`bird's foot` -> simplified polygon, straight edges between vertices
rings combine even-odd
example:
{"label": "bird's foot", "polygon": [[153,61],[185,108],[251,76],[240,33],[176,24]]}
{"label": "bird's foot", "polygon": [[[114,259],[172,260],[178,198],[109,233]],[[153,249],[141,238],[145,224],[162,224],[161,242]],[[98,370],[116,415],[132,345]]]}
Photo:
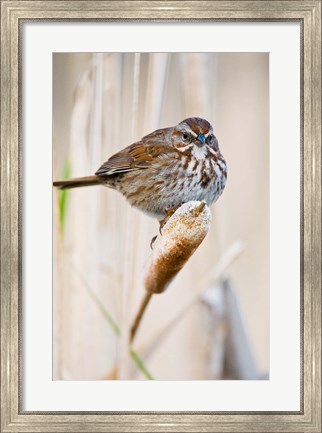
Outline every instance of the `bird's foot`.
{"label": "bird's foot", "polygon": [[[159,227],[159,234],[162,235],[162,229],[171,217],[180,206],[181,205],[174,207],[167,210],[167,214],[166,215],[163,219],[159,221],[160,226]],[[153,251],[153,245],[158,235],[155,235],[151,240],[150,245],[150,247]]]}
{"label": "bird's foot", "polygon": [[171,217],[180,206],[181,205],[177,206],[176,206],[167,210],[167,213],[165,217],[160,222],[159,220],[160,225],[159,230],[159,232],[162,236],[162,229]]}

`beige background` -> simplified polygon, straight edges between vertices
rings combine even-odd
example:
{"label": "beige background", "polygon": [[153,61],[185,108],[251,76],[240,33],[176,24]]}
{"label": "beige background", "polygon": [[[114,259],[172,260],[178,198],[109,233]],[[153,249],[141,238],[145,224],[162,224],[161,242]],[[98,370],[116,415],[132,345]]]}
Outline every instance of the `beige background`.
{"label": "beige background", "polygon": [[[66,160],[70,162],[73,177],[92,174],[110,155],[155,129],[173,125],[190,116],[204,117],[211,122],[228,165],[228,179],[225,193],[212,207],[213,221],[211,230],[201,247],[165,293],[153,299],[140,328],[135,346],[140,354],[176,313],[200,288],[203,282],[231,246],[242,240],[245,249],[225,272],[237,298],[250,351],[259,377],[269,372],[269,181],[268,54],[259,53],[182,54],[55,54],[53,60],[53,134],[54,180],[61,177]],[[106,188],[72,190],[68,197],[66,221],[62,230],[59,224],[56,191],[54,197],[54,379],[91,380],[109,377],[116,364],[120,366],[119,378],[145,378],[124,357],[119,339],[114,335],[97,304],[106,308],[123,330],[129,325],[143,296],[142,271],[149,252],[149,241],[159,228],[157,222],[131,208],[119,194]],[[209,312],[198,302],[171,330],[162,341],[157,339],[153,352],[144,362],[155,379],[176,380],[223,378],[222,353],[226,351],[225,324],[220,311],[215,312],[215,320],[208,320]],[[210,345],[217,357],[209,357]],[[238,338],[240,329],[238,324],[234,332]],[[209,363],[216,363],[216,368],[209,367]],[[244,357],[240,350],[237,356]]]}

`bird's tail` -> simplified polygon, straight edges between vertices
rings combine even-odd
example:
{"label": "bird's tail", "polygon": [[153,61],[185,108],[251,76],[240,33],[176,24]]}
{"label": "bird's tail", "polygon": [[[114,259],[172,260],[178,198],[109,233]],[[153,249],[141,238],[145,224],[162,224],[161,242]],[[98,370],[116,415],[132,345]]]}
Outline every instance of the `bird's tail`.
{"label": "bird's tail", "polygon": [[58,181],[53,181],[53,186],[54,186],[60,189],[68,189],[81,187],[98,185],[102,183],[100,177],[98,176],[90,176],[86,177],[83,177],[77,178]]}

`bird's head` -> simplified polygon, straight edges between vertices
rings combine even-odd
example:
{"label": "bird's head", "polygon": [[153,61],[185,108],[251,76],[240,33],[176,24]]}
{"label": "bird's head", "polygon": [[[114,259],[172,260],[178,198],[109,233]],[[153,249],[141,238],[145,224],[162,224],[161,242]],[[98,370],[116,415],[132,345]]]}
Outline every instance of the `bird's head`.
{"label": "bird's head", "polygon": [[214,135],[212,126],[208,121],[202,118],[196,117],[192,117],[186,119],[181,122],[174,128],[173,133],[173,139],[176,147],[183,150],[195,146],[202,147],[207,145],[215,150],[218,150],[218,141]]}

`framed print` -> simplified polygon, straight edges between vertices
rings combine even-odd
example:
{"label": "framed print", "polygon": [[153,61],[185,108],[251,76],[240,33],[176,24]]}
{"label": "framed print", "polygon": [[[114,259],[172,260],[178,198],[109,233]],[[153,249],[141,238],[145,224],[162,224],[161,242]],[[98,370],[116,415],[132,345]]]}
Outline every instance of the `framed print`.
{"label": "framed print", "polygon": [[204,1],[168,1],[135,1],[1,1],[1,399],[1,431],[71,431],[157,431],[182,432],[258,431],[321,432],[321,1]]}
{"label": "framed print", "polygon": [[[174,107],[182,129],[182,120],[190,118],[187,124],[208,125],[207,119],[216,117],[216,138],[222,136],[221,129],[231,129],[220,124],[220,114],[214,115],[215,107],[223,111],[238,98],[253,111],[253,122],[236,115],[236,130],[250,128],[249,133],[243,132],[244,142],[239,145],[240,161],[247,155],[257,154],[252,171],[230,167],[230,189],[249,191],[239,199],[249,208],[248,217],[240,221],[240,228],[233,234],[237,222],[222,216],[227,212],[233,214],[238,210],[237,197],[229,199],[231,193],[220,194],[221,184],[215,201],[218,205],[207,235],[197,251],[167,289],[158,288],[158,295],[153,295],[133,341],[136,348],[153,345],[147,341],[159,340],[157,349],[140,349],[141,355],[147,350],[143,371],[131,358],[127,367],[118,361],[120,350],[118,331],[126,316],[131,327],[145,293],[141,274],[147,258],[158,261],[158,247],[161,237],[153,242],[153,251],[149,245],[158,228],[154,218],[148,218],[135,210],[140,200],[147,200],[144,209],[152,209],[160,191],[169,188],[169,200],[173,203],[172,188],[176,189],[175,182],[166,187],[160,179],[153,180],[148,190],[146,199],[137,197],[134,189],[128,199],[133,200],[133,209],[111,188],[65,188],[69,181],[59,180],[54,192],[54,208],[64,199],[64,212],[58,207],[59,221],[55,219],[54,245],[56,260],[53,267],[54,297],[53,322],[55,334],[53,352],[55,380],[96,380],[101,377],[136,380],[151,377],[158,380],[200,380],[229,378],[239,380],[260,380],[269,376],[269,299],[268,160],[268,91],[269,61],[267,53],[119,53],[54,53],[53,58],[53,93],[54,97],[53,136],[54,179],[58,179],[66,166],[71,167],[69,177],[76,178],[83,170],[92,174],[99,159],[88,150],[98,146],[91,141],[102,129],[101,156],[122,151],[119,143],[132,143],[150,130],[166,126],[173,118],[171,113]],[[200,323],[200,316],[205,322],[226,321],[227,328],[241,332],[245,325],[230,322],[228,310],[237,319],[239,307],[232,302],[222,319],[216,311],[217,305],[208,306],[207,296],[237,290],[227,276],[224,284],[231,288],[206,288],[218,283],[222,278],[210,281],[214,263],[237,260],[236,253],[245,258],[242,274],[233,276],[242,285],[248,286],[252,300],[246,301],[242,293],[238,296],[243,303],[258,305],[250,327],[257,331],[252,337],[259,354],[257,358],[245,349],[245,365],[225,367],[225,356],[214,355],[225,350],[215,349],[210,341],[231,340],[231,351],[240,350],[233,344],[235,332],[213,334],[213,329],[222,326]],[[71,139],[67,149],[59,143],[69,143],[69,128],[62,125],[69,115],[61,115],[68,105],[68,89],[79,95],[71,105]],[[66,84],[67,65],[83,64],[76,72],[82,71],[80,80]],[[124,264],[125,252],[129,244],[136,245],[135,249],[143,255]],[[222,161],[235,161],[230,156],[229,144],[242,139],[235,137],[222,137],[226,143]],[[103,93],[101,121],[95,120],[94,100]],[[257,269],[251,282],[245,282],[256,260],[249,257],[256,249]],[[169,343],[173,331],[181,341],[180,352]],[[97,238],[97,225],[102,207],[106,216],[100,224],[103,233]],[[105,333],[105,355],[100,336],[94,351],[94,334]],[[115,299],[123,291],[122,286],[130,287],[125,301]],[[63,286],[77,287],[83,282],[87,290],[65,291]],[[203,286],[204,290],[199,312],[196,289]],[[74,339],[82,325],[84,337],[78,343]],[[95,88],[100,70],[102,90],[97,93]],[[113,325],[96,313],[103,307],[106,318],[111,318]],[[94,274],[102,282],[94,283],[103,289],[93,291]],[[255,136],[261,136],[261,152],[256,152],[258,145]],[[88,317],[90,298],[93,303],[92,318]],[[83,306],[76,307],[75,300],[67,299],[75,296]],[[221,93],[223,87],[231,91],[231,102],[228,101],[228,91]],[[260,200],[262,216],[259,220],[257,204]],[[196,196],[204,194],[204,189],[197,187]],[[123,130],[123,121],[134,127]],[[162,233],[162,244],[166,238],[165,224]],[[251,228],[251,236],[247,238],[247,223]],[[249,189],[256,178],[256,191]],[[191,176],[188,162],[185,178]],[[132,270],[132,276],[124,272],[124,267]],[[236,353],[226,357],[233,358],[243,356]],[[196,88],[193,96],[189,91],[192,85]],[[105,239],[99,252],[100,237]],[[157,268],[150,272],[156,279]],[[89,349],[92,357],[85,362]],[[194,336],[194,328],[202,327]],[[234,227],[225,227],[229,220]],[[94,250],[99,256],[93,261]],[[133,115],[133,103],[138,106]],[[126,106],[130,114],[126,121]],[[93,107],[84,112],[83,106]],[[191,117],[193,113],[198,113],[199,118]],[[137,187],[139,192],[143,186],[140,182]],[[201,282],[201,275],[209,281]],[[144,78],[150,84],[143,86]],[[176,351],[176,357],[167,355]],[[242,345],[248,346],[247,337]],[[190,165],[197,163],[192,157]],[[245,248],[242,243],[254,246]],[[89,226],[94,229],[89,236]],[[85,125],[81,132],[79,125]],[[166,135],[169,128],[163,128]],[[146,175],[147,167],[141,174]],[[71,326],[67,323],[78,322]]]}

